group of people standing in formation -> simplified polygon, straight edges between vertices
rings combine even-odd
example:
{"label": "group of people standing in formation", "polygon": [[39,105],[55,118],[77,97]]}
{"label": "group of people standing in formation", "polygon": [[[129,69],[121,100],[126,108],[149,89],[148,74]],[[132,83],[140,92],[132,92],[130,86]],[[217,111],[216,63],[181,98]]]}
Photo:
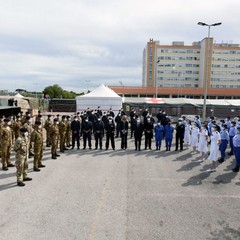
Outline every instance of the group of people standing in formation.
{"label": "group of people standing in formation", "polygon": [[[230,121],[230,118],[216,122],[213,116],[202,124],[198,115],[192,121],[184,116],[178,119],[177,123],[173,126],[171,120],[167,115],[165,111],[160,110],[154,119],[146,107],[139,115],[133,107],[128,117],[122,108],[116,116],[111,108],[106,112],[102,112],[99,106],[94,112],[89,108],[85,111],[72,116],[55,116],[47,115],[47,119],[44,121],[40,110],[34,119],[29,112],[25,113],[21,112],[16,116],[10,116],[8,117],[0,116],[0,144],[2,163],[2,170],[7,171],[9,167],[16,167],[17,185],[21,187],[25,185],[24,181],[30,181],[33,179],[28,176],[28,158],[34,157],[33,164],[33,171],[40,172],[40,168],[46,167],[42,164],[43,150],[43,127],[46,131],[46,147],[51,147],[51,156],[53,160],[60,156],[57,151],[59,147],[60,154],[67,150],[76,148],[80,150],[80,139],[82,139],[82,149],[92,149],[92,135],[95,139],[95,145],[94,149],[103,149],[103,137],[106,135],[105,150],[109,149],[111,142],[111,148],[115,151],[115,138],[121,137],[121,149],[124,150],[128,148],[128,135],[134,139],[135,151],[142,151],[142,137],[145,136],[144,149],[152,150],[152,140],[155,139],[156,151],[160,151],[164,139],[166,151],[171,151],[173,137],[175,132],[175,151],[183,151],[183,143],[187,144],[187,147],[192,147],[192,154],[199,152],[201,153],[201,159],[197,162],[202,162],[207,159],[212,160],[212,165],[208,172],[216,172],[217,162],[221,163],[225,161],[227,145],[231,145],[229,155],[235,155],[236,163],[236,167],[232,170],[238,173],[240,165],[240,117],[236,118],[236,121]],[[11,163],[10,155],[12,146],[16,154],[16,158],[15,165]],[[218,159],[219,150],[222,155]],[[210,155],[208,148],[210,144]]]}

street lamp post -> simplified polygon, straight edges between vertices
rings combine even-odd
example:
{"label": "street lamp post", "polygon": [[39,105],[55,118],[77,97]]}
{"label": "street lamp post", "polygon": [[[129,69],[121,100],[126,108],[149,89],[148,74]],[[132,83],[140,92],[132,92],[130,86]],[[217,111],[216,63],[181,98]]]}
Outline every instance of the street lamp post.
{"label": "street lamp post", "polygon": [[206,118],[206,104],[207,94],[209,78],[209,71],[210,55],[210,28],[213,26],[218,26],[222,24],[221,22],[212,24],[207,24],[203,22],[198,22],[198,25],[205,26],[209,27],[208,28],[208,38],[207,55],[206,71],[206,75],[204,87],[204,96],[203,109],[202,116],[204,122]]}

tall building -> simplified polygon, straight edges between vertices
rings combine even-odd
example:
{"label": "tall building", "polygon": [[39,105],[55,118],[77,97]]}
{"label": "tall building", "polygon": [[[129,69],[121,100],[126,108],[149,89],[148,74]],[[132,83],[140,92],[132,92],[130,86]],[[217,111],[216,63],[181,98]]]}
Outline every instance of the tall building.
{"label": "tall building", "polygon": [[[227,44],[229,43],[216,44],[213,42],[213,38],[205,38],[199,42],[193,42],[192,45],[186,46],[180,41],[175,41],[170,45],[160,45],[159,41],[154,41],[151,39],[147,44],[143,52],[143,61],[142,86],[161,87],[204,88],[207,78],[208,80],[208,88],[240,88],[240,49],[239,44]],[[209,53],[208,50],[208,45],[209,47]]]}

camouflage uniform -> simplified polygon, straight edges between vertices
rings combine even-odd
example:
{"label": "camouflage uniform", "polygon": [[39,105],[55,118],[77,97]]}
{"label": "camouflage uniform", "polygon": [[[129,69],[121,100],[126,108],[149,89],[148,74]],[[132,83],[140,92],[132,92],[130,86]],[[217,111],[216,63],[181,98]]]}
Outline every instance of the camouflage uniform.
{"label": "camouflage uniform", "polygon": [[24,129],[25,127],[28,131],[29,135],[29,157],[34,156],[33,150],[32,147],[32,142],[30,141],[31,135],[34,130],[31,123],[27,122],[24,124]]}
{"label": "camouflage uniform", "polygon": [[0,132],[1,140],[2,162],[2,167],[5,168],[7,167],[7,165],[11,164],[10,157],[11,148],[12,142],[12,132],[10,127],[6,125],[3,125],[1,129],[1,134]]}
{"label": "camouflage uniform", "polygon": [[57,150],[59,138],[59,128],[57,124],[53,124],[51,127],[51,141],[52,145],[51,148],[52,158],[55,159],[56,159],[57,154]]}
{"label": "camouflage uniform", "polygon": [[71,134],[72,136],[71,131],[71,122],[69,118],[66,123],[67,127],[66,134],[66,146],[69,147],[71,146]]}
{"label": "camouflage uniform", "polygon": [[16,158],[15,165],[17,170],[16,173],[17,178],[17,182],[21,182],[25,179],[27,178],[28,164],[28,156],[29,138],[27,137],[21,136],[17,138],[14,145],[14,150],[16,153]]}
{"label": "camouflage uniform", "polygon": [[16,120],[13,124],[13,130],[15,138],[16,140],[20,135],[20,129],[22,126],[22,124],[20,120]]}
{"label": "camouflage uniform", "polygon": [[34,170],[37,169],[42,166],[43,148],[43,136],[42,129],[34,129],[34,130],[31,135],[31,142],[35,143],[34,144],[34,162],[33,164]]}
{"label": "camouflage uniform", "polygon": [[[1,130],[3,126],[3,120],[4,119],[0,118],[0,137],[1,135]],[[0,142],[0,158],[2,154],[1,153],[1,139]]]}
{"label": "camouflage uniform", "polygon": [[66,150],[65,146],[66,136],[67,128],[67,124],[65,120],[62,120],[59,124],[60,141],[60,152],[64,152],[64,150]]}
{"label": "camouflage uniform", "polygon": [[46,146],[49,147],[51,146],[51,134],[50,136],[51,132],[51,128],[53,124],[52,123],[51,119],[47,119],[45,122],[44,127],[46,131]]}

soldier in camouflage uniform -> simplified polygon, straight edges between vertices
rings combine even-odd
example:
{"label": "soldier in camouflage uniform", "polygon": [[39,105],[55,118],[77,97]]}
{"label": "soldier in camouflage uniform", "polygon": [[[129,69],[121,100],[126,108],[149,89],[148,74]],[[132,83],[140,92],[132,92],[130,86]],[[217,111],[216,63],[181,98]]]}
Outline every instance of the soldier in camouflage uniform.
{"label": "soldier in camouflage uniform", "polygon": [[72,136],[71,131],[71,120],[70,116],[67,116],[67,121],[66,122],[67,126],[66,137],[66,146],[69,147],[71,146],[71,134]]}
{"label": "soldier in camouflage uniform", "polygon": [[46,166],[42,164],[43,150],[43,137],[42,126],[40,121],[36,121],[35,124],[36,128],[34,130],[31,135],[31,142],[35,143],[34,144],[34,159],[33,170],[37,172],[41,171],[40,170],[39,168],[42,168]]}
{"label": "soldier in camouflage uniform", "polygon": [[62,116],[62,119],[60,123],[59,124],[60,143],[60,152],[62,152],[63,154],[64,150],[69,150],[65,147],[66,135],[67,129],[66,116]]}
{"label": "soldier in camouflage uniform", "polygon": [[12,143],[12,132],[10,126],[9,128],[10,119],[6,118],[4,119],[4,123],[1,129],[0,136],[1,141],[2,159],[2,169],[5,171],[9,170],[8,169],[8,167],[13,167],[15,166],[11,163],[10,156],[11,149]]}
{"label": "soldier in camouflage uniform", "polygon": [[57,117],[56,119],[55,117],[53,125],[52,124],[50,132],[52,147],[51,145],[51,149],[52,159],[58,159],[56,158],[60,156],[60,155],[57,154],[57,150],[59,138],[59,128],[58,124],[59,124]]}
{"label": "soldier in camouflage uniform", "polygon": [[22,126],[27,129],[29,134],[29,157],[30,159],[33,155],[34,156],[33,150],[32,143],[30,140],[32,132],[34,131],[32,124],[32,120],[30,116],[27,116],[26,119],[26,121],[24,125]]}
{"label": "soldier in camouflage uniform", "polygon": [[15,142],[14,146],[14,150],[16,153],[16,161],[15,163],[16,167],[17,185],[20,186],[24,186],[26,185],[22,182],[25,181],[30,181],[33,179],[27,176],[28,166],[28,152],[29,142],[28,133],[26,128],[20,128],[19,133],[19,135]]}
{"label": "soldier in camouflage uniform", "polygon": [[[3,120],[4,118],[1,114],[0,119],[0,133],[1,135],[1,130],[4,123]],[[1,156],[1,140],[0,142],[0,158]]]}
{"label": "soldier in camouflage uniform", "polygon": [[21,118],[20,116],[16,116],[16,119],[13,123],[13,130],[15,138],[16,140],[20,135],[20,130],[22,126]]}
{"label": "soldier in camouflage uniform", "polygon": [[51,145],[51,138],[50,134],[51,132],[51,128],[53,124],[51,119],[51,115],[48,115],[48,117],[46,121],[45,122],[44,127],[46,131],[46,147],[50,147]]}

